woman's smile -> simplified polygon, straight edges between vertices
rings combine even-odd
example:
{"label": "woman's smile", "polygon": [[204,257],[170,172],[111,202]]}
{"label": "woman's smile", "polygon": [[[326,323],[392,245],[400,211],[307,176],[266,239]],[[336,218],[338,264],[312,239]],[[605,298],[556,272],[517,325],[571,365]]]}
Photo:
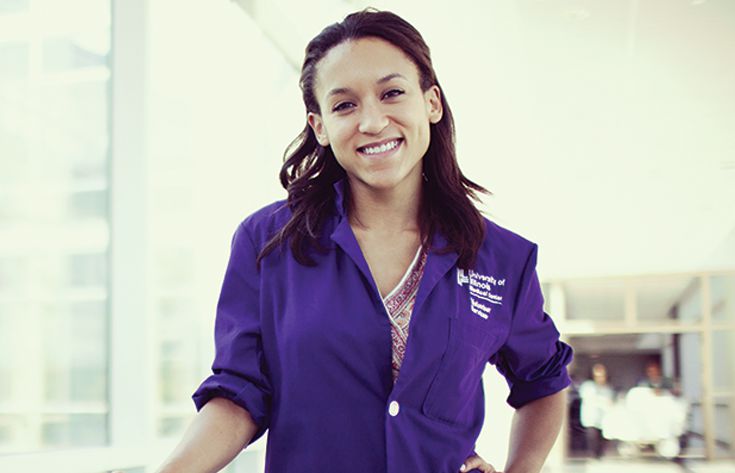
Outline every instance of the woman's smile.
{"label": "woman's smile", "polygon": [[370,159],[385,158],[393,155],[399,150],[403,142],[403,138],[396,138],[368,144],[357,148],[357,152],[362,156]]}

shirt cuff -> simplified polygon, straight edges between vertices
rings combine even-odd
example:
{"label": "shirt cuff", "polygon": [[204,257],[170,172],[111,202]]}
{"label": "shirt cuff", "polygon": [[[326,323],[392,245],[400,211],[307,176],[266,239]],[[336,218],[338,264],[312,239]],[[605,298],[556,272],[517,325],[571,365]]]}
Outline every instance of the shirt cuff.
{"label": "shirt cuff", "polygon": [[[268,428],[269,422],[267,395],[250,382],[243,383],[243,379],[230,375],[221,373],[209,376],[193,394],[192,398],[198,412],[211,398],[221,397],[231,401],[248,412],[257,426],[257,430],[250,443],[254,442],[262,436]],[[240,387],[238,391],[234,386]]]}
{"label": "shirt cuff", "polygon": [[513,385],[509,396],[507,400],[508,404],[517,409],[530,402],[556,393],[569,386],[572,383],[565,368],[558,376],[550,378],[545,378],[528,382],[516,381]]}

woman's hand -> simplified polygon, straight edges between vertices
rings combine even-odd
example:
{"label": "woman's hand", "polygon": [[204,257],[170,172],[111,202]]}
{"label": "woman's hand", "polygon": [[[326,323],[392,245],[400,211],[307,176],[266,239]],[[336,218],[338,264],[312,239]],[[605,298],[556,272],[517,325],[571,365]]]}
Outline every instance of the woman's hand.
{"label": "woman's hand", "polygon": [[460,469],[460,472],[468,472],[474,469],[479,469],[483,473],[503,473],[501,472],[497,472],[494,467],[490,464],[484,461],[478,454],[474,454],[466,459],[464,463]]}

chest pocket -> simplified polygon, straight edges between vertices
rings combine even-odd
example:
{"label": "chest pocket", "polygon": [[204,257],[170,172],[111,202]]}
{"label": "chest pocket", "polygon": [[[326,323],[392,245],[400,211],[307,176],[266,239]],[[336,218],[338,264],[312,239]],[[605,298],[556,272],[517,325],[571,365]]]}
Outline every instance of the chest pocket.
{"label": "chest pocket", "polygon": [[478,409],[484,409],[484,400],[482,388],[482,374],[497,336],[482,325],[483,319],[475,320],[465,314],[455,314],[448,316],[449,334],[447,347],[435,376],[431,383],[422,406],[422,412],[429,418],[452,424],[470,425],[475,422]]}

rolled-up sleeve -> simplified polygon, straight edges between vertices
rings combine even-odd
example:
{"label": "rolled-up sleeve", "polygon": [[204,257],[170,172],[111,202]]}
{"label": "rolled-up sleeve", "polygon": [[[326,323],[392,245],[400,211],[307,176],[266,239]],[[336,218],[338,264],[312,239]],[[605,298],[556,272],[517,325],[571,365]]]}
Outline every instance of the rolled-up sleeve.
{"label": "rolled-up sleeve", "polygon": [[259,428],[251,443],[263,435],[268,427],[270,420],[272,389],[265,367],[260,327],[259,304],[259,280],[256,268],[256,248],[243,222],[237,229],[232,239],[230,256],[217,305],[214,336],[216,353],[212,367],[212,375],[205,379],[193,394],[192,398],[198,411],[213,397],[222,397],[230,400],[248,411]]}
{"label": "rolled-up sleeve", "polygon": [[544,301],[536,269],[538,246],[533,244],[524,268],[515,301],[510,331],[506,341],[499,351],[489,360],[505,378],[510,388],[510,393],[506,402],[516,409],[532,401],[556,393],[571,384],[566,367],[572,360],[572,350],[570,346],[559,340],[559,333],[550,317],[543,309]]}

